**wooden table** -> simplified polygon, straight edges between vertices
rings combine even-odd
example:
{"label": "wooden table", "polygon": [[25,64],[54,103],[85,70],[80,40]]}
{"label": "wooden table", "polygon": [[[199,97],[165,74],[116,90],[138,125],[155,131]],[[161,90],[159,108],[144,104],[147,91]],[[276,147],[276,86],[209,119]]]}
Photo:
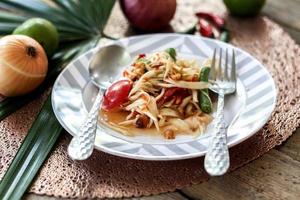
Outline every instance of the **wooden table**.
{"label": "wooden table", "polygon": [[[296,132],[282,145],[272,150],[263,156],[249,164],[233,172],[221,177],[212,178],[207,182],[198,185],[190,186],[172,193],[168,193],[149,197],[135,198],[133,199],[150,200],[174,200],[197,199],[201,200],[216,199],[228,199],[232,200],[239,199],[245,200],[264,199],[280,200],[284,199],[293,200],[300,199],[300,127]],[[264,8],[263,13],[271,18],[283,26],[300,45],[300,0],[268,0]],[[23,198],[27,200],[56,200],[59,198],[48,197],[31,194],[28,194]]]}

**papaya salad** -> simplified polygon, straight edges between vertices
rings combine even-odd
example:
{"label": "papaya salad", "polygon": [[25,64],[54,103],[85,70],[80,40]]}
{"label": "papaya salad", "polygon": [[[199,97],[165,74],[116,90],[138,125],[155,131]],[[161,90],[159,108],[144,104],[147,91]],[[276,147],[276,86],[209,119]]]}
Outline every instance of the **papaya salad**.
{"label": "papaya salad", "polygon": [[123,75],[123,79],[112,84],[106,91],[101,108],[102,121],[113,129],[126,135],[132,135],[133,129],[146,132],[146,130],[156,130],[155,132],[163,135],[165,139],[173,139],[179,134],[201,134],[212,120],[210,113],[212,112],[212,103],[208,91],[209,84],[208,79],[210,68],[210,64],[207,60],[202,66],[198,66],[197,61],[177,58],[176,51],[173,47],[164,51],[147,54],[139,54],[134,60],[130,67],[124,70]]}

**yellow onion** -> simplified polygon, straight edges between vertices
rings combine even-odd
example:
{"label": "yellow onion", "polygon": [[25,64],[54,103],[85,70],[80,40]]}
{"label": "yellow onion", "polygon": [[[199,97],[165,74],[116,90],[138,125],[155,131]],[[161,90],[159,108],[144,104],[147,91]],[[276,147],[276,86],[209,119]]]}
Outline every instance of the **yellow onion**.
{"label": "yellow onion", "polygon": [[46,54],[42,46],[38,42],[31,38],[27,36],[19,35],[10,35],[4,37],[0,39],[0,94],[7,96],[16,96],[20,95],[25,94],[33,90],[42,83],[47,73],[48,67],[48,62]]}

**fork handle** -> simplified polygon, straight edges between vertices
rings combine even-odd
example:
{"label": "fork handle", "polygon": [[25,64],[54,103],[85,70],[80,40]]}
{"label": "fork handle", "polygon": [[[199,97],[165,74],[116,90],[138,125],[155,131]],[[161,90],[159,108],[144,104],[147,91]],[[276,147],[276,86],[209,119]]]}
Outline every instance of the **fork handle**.
{"label": "fork handle", "polygon": [[229,159],[229,154],[227,144],[227,138],[224,120],[224,95],[225,94],[221,93],[218,96],[218,102],[216,118],[216,130],[213,132],[208,150],[206,154],[204,162],[204,166],[207,172],[212,176],[219,176],[225,174],[228,169],[230,164]]}
{"label": "fork handle", "polygon": [[78,135],[74,136],[71,141],[68,147],[68,153],[70,157],[74,160],[84,160],[88,158],[92,153],[93,151],[95,138],[96,134],[98,118],[99,109],[102,102],[103,96],[103,92],[100,88],[99,91],[94,102],[92,107],[87,117],[84,122],[80,127]]}

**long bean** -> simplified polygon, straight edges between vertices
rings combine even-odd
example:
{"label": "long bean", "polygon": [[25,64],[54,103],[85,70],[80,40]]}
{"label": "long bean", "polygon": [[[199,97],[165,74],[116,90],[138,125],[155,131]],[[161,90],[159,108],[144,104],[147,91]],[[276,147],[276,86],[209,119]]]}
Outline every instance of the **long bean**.
{"label": "long bean", "polygon": [[[211,100],[209,96],[209,92],[208,89],[203,89],[199,91],[198,94],[199,105],[202,111],[207,114],[212,112],[212,104]],[[210,67],[203,67],[201,70],[199,78],[199,80],[204,82],[208,82],[209,73],[210,71]]]}

